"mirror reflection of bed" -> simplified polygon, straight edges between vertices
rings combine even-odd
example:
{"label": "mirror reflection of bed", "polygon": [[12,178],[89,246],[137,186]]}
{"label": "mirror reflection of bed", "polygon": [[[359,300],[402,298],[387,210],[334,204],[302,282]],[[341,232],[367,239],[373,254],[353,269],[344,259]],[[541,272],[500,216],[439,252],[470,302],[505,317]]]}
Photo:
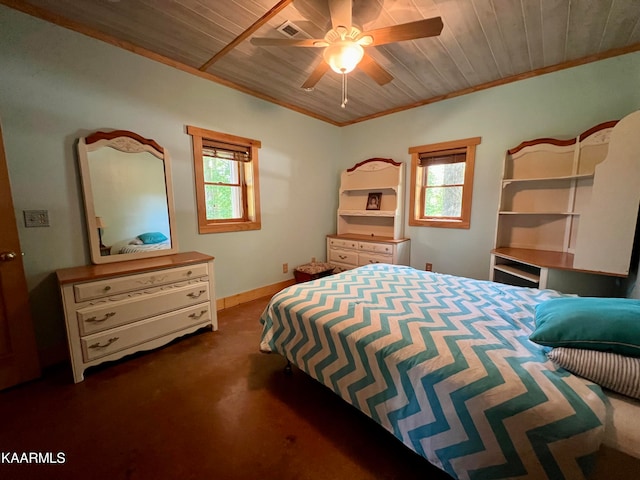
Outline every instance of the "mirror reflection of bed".
{"label": "mirror reflection of bed", "polygon": [[[111,247],[107,247],[108,251],[108,254],[112,255],[136,253],[170,249],[171,245],[169,238],[160,232],[147,232],[130,239],[128,238],[114,243]],[[147,238],[152,238],[152,240],[147,240]]]}
{"label": "mirror reflection of bed", "polygon": [[[109,249],[109,255],[140,252],[170,248],[170,233],[163,160],[158,158],[147,152],[129,153],[121,152],[110,147],[104,147],[88,154],[88,161],[91,174],[91,185],[96,216],[101,218],[104,225],[102,229],[102,244]],[[159,235],[147,235],[155,232]]]}

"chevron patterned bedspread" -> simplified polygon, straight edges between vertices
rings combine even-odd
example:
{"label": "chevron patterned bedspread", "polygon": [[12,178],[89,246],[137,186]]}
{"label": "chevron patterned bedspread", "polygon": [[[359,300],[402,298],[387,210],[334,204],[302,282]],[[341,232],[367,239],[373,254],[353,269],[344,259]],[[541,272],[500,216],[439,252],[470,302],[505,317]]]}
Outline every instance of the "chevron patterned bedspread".
{"label": "chevron patterned bedspread", "polygon": [[606,403],[600,387],[556,367],[546,356],[543,348],[527,340],[534,327],[534,305],[546,299],[561,296],[558,292],[517,287],[416,270],[409,267],[378,264],[367,266],[287,288],[274,296],[261,317],[263,328],[260,349],[266,352],[277,352],[387,429],[407,446],[455,478],[466,479],[530,478],[535,479],[583,479],[603,438]]}

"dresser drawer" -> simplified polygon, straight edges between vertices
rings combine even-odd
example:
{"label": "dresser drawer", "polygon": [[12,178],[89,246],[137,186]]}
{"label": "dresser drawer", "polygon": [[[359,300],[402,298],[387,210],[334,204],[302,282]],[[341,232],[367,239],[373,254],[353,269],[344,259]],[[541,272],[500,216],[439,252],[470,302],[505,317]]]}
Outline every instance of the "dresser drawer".
{"label": "dresser drawer", "polygon": [[80,338],[83,358],[87,362],[128,348],[133,347],[181,330],[191,326],[211,322],[211,304],[207,302],[200,305],[194,306],[141,321],[133,324],[115,328],[105,332]]}
{"label": "dresser drawer", "polygon": [[386,263],[391,264],[393,263],[393,259],[392,255],[387,255],[364,253],[361,252],[358,257],[358,266],[362,266],[370,264],[381,263]]}
{"label": "dresser drawer", "polygon": [[378,253],[389,255],[393,255],[393,245],[384,243],[364,242],[359,242],[358,247],[359,251]]}
{"label": "dresser drawer", "polygon": [[137,289],[158,285],[164,285],[179,281],[193,279],[206,276],[208,272],[206,263],[201,263],[183,267],[161,270],[157,270],[152,272],[83,283],[74,284],[74,296],[76,302],[81,302],[110,295],[118,294]]}
{"label": "dresser drawer", "polygon": [[358,265],[358,252],[354,250],[354,251],[335,249],[329,249],[329,262],[336,262],[356,266]]}
{"label": "dresser drawer", "polygon": [[199,303],[206,302],[210,299],[208,282],[193,281],[162,287],[157,287],[144,291],[134,292],[117,296],[113,296],[77,310],[76,314],[81,336],[98,332],[146,318]]}
{"label": "dresser drawer", "polygon": [[358,245],[358,242],[353,240],[338,239],[330,238],[329,240],[328,238],[329,246],[332,248],[349,248],[356,249]]}

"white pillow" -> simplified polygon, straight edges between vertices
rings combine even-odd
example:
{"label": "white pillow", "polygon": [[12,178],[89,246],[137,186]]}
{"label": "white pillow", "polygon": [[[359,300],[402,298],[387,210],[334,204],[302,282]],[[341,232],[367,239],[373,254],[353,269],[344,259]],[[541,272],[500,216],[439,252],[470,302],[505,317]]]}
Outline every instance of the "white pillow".
{"label": "white pillow", "polygon": [[550,359],[563,368],[577,375],[592,381],[603,387],[633,398],[640,399],[640,357],[631,357],[609,352],[563,347],[556,347],[547,354]]}

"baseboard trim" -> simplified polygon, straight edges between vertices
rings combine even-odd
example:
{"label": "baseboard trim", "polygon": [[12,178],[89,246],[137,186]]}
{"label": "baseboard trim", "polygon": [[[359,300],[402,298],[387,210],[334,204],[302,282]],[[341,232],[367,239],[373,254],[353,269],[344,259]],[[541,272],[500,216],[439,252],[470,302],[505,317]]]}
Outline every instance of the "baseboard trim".
{"label": "baseboard trim", "polygon": [[294,278],[287,280],[241,293],[228,297],[217,299],[216,308],[218,311],[235,306],[260,298],[273,295],[283,289],[291,285],[295,284]]}

